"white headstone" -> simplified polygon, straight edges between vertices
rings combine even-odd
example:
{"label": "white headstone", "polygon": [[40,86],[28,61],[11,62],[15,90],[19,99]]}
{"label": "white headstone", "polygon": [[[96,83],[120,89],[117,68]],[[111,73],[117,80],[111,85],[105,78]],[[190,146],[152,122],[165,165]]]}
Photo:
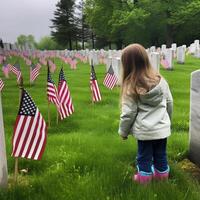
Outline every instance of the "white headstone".
{"label": "white headstone", "polygon": [[118,79],[117,85],[120,85],[121,81],[121,61],[120,57],[116,57],[112,59],[112,65],[114,72]]}
{"label": "white headstone", "polygon": [[175,51],[176,51],[177,47],[177,44],[175,43],[174,42],[171,46],[172,50]]}
{"label": "white headstone", "polygon": [[169,64],[169,69],[173,69],[173,53],[172,49],[166,49],[165,56],[165,58]]}
{"label": "white headstone", "polygon": [[200,70],[196,70],[198,71],[194,71],[191,75],[191,80],[190,99],[190,118],[189,137],[190,144],[189,151],[189,156],[192,161],[197,164],[200,165],[200,102],[199,104],[200,98]]}
{"label": "white headstone", "polygon": [[150,61],[152,66],[155,70],[159,72],[160,64],[160,54],[156,52],[152,52],[150,55]]}
{"label": "white headstone", "polygon": [[200,58],[200,48],[196,48],[195,51],[194,55],[196,58]]}
{"label": "white headstone", "polygon": [[106,71],[108,71],[108,70],[112,64],[112,57],[108,57],[106,61]]}
{"label": "white headstone", "polygon": [[7,165],[6,151],[5,138],[4,130],[3,115],[2,109],[1,96],[1,91],[0,94],[0,187],[6,187],[7,185],[8,178]]}
{"label": "white headstone", "polygon": [[186,63],[185,62],[185,48],[182,46],[181,46],[177,48],[177,63],[182,64]]}
{"label": "white headstone", "polygon": [[200,48],[200,41],[199,40],[195,40],[194,42],[195,48]]}
{"label": "white headstone", "polygon": [[153,47],[150,47],[150,52],[155,52],[156,51],[156,47],[155,46],[151,46]]}
{"label": "white headstone", "polygon": [[166,45],[164,43],[161,47],[161,52],[165,52],[166,50]]}
{"label": "white headstone", "polygon": [[189,53],[194,54],[196,49],[196,47],[194,43],[192,43],[189,47]]}

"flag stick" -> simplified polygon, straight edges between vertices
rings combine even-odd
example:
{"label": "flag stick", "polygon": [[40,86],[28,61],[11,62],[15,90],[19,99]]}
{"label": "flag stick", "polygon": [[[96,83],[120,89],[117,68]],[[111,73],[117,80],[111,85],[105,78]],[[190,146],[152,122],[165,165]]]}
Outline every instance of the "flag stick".
{"label": "flag stick", "polygon": [[59,120],[59,114],[57,110],[57,117],[56,122],[58,126]]}
{"label": "flag stick", "polygon": [[[21,102],[23,90],[23,78],[21,77],[19,85],[19,90],[20,88],[19,95],[19,107]],[[18,171],[18,158],[15,158],[15,165],[14,178],[14,182],[17,183]]]}
{"label": "flag stick", "polygon": [[18,171],[18,158],[15,158],[15,169],[14,178],[14,182],[17,183]]}
{"label": "flag stick", "polygon": [[50,102],[48,100],[48,125],[50,128]]}

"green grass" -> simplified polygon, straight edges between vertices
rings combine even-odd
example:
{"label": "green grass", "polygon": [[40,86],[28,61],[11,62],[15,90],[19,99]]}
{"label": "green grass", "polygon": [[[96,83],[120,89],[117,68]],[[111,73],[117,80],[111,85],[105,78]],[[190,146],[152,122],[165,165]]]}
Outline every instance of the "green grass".
{"label": "green grass", "polygon": [[[77,200],[81,199],[90,200],[119,200],[132,199],[136,200],[161,199],[163,200],[168,199],[178,200],[189,199],[199,199],[200,193],[200,186],[191,176],[178,167],[177,163],[187,155],[188,146],[189,110],[189,101],[190,73],[195,70],[200,68],[200,60],[191,57],[187,57],[185,65],[179,65],[175,63],[175,69],[172,71],[165,71],[161,69],[161,73],[168,81],[174,97],[174,110],[172,130],[172,135],[169,139],[168,148],[168,153],[171,170],[171,177],[169,181],[165,183],[160,183],[154,182],[146,187],[138,185],[132,182],[131,177],[135,171],[132,167],[135,163],[137,148],[134,137],[129,137],[128,141],[122,141],[117,134],[119,118],[119,88],[110,91],[102,85],[105,72],[105,68],[102,64],[96,67],[97,76],[102,95],[102,102],[94,105],[91,102],[91,96],[89,87],[90,67],[86,64],[79,64],[77,71],[70,70],[69,66],[63,64],[68,83],[73,99],[75,110],[73,115],[56,125],[56,108],[51,104],[51,115],[52,125],[49,129],[46,149],[41,161],[36,161],[19,159],[19,169],[28,168],[29,171],[27,175],[20,175],[17,186],[13,184],[14,160],[11,156],[11,139],[13,131],[13,127],[18,109],[19,95],[19,90],[16,84],[16,79],[13,74],[9,80],[5,80],[6,85],[2,95],[6,138],[9,176],[9,186],[7,190],[1,190],[0,195],[1,200],[9,199],[24,200]],[[29,69],[21,59],[20,62],[23,71],[25,87],[36,103],[47,122],[46,78],[46,70],[43,66],[41,73],[34,86],[29,86]],[[52,76],[57,83],[59,69]],[[61,61],[56,60],[57,65],[61,67]],[[2,77],[2,71],[0,75]]]}

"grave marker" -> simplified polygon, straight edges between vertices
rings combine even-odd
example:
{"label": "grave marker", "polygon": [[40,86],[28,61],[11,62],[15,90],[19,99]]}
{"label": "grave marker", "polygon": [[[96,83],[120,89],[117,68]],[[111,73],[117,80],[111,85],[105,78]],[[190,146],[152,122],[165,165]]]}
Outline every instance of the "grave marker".
{"label": "grave marker", "polygon": [[197,164],[200,165],[200,102],[200,70],[198,70],[191,73],[191,80],[190,99],[190,118],[189,137],[190,144],[189,151],[189,156],[191,160],[192,161]]}

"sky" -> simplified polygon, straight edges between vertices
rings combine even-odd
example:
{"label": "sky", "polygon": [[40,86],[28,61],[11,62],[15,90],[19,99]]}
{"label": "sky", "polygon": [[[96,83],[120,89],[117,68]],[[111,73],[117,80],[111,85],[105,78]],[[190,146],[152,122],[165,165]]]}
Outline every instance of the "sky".
{"label": "sky", "polygon": [[34,35],[37,42],[40,38],[47,35],[50,35],[50,28],[48,27],[52,25],[50,20],[54,16],[53,14],[56,8],[56,4],[59,0],[0,0],[0,38],[2,38],[3,42],[7,42],[12,43],[16,42],[18,36],[21,34],[29,35],[30,34]]}

